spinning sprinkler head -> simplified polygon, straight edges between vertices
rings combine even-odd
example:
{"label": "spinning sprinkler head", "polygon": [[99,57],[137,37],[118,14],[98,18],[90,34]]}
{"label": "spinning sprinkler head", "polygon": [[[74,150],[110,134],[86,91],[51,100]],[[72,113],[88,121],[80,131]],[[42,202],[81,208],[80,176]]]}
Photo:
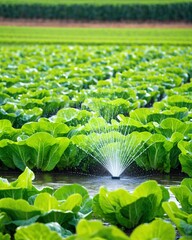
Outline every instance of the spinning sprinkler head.
{"label": "spinning sprinkler head", "polygon": [[111,178],[115,180],[116,178],[116,180],[119,179],[120,181],[120,176],[111,176]]}

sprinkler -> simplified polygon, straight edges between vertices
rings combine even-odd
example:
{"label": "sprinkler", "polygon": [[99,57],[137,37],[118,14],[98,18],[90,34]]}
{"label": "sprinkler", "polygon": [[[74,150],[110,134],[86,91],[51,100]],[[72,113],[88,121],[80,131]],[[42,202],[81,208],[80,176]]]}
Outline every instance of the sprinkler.
{"label": "sprinkler", "polygon": [[140,156],[145,152],[147,148],[151,146],[153,143],[145,147],[145,145],[151,137],[153,135],[147,131],[146,133],[133,131],[134,132],[129,133],[129,124],[128,127],[123,134],[120,127],[119,130],[115,123],[115,125],[110,125],[102,118],[93,118],[90,126],[94,126],[94,127],[89,134],[90,135],[74,136],[73,142],[74,140],[79,147],[88,154],[104,167],[110,174],[112,179],[120,180],[120,175]]}
{"label": "sprinkler", "polygon": [[112,179],[119,179],[120,181],[120,176],[111,176]]}

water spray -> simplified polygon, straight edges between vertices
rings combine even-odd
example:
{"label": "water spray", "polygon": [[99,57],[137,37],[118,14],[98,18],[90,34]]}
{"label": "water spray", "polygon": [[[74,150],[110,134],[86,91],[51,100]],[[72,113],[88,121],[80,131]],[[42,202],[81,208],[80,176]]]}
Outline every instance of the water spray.
{"label": "water spray", "polygon": [[112,126],[112,124],[107,123],[102,117],[92,119],[90,126],[93,130],[87,135],[80,135],[73,138],[73,141],[83,150],[92,157],[106,169],[110,173],[113,180],[119,180],[121,175],[124,171],[127,168],[147,150],[153,143],[149,141],[152,135],[151,133],[147,132],[138,132],[136,131],[130,132],[129,123],[130,122],[126,123],[126,128],[122,133],[121,125],[117,127],[117,125]]}

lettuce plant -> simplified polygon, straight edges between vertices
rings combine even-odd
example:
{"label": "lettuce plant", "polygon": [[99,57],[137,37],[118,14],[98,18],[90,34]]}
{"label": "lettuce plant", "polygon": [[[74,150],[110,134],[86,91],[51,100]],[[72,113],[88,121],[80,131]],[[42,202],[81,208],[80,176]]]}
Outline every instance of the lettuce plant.
{"label": "lettuce plant", "polygon": [[[180,141],[178,144],[178,146],[181,151],[180,155],[179,156],[179,160],[181,164],[182,168],[182,170],[183,172],[188,174],[191,178],[192,176],[192,170],[191,172],[192,164],[192,142],[190,141]],[[192,133],[190,136],[190,140],[192,137]]]}
{"label": "lettuce plant", "polygon": [[130,236],[126,235],[119,229],[115,226],[105,226],[99,221],[93,220],[89,221],[82,219],[78,224],[76,228],[76,235],[69,236],[66,240],[82,240],[80,239],[87,240],[95,239],[110,240],[147,240],[152,239],[167,240],[167,239],[171,240],[175,240],[176,233],[174,228],[171,223],[166,222],[161,219],[157,219],[151,222],[152,223],[147,223],[139,225],[138,227],[134,229]]}
{"label": "lettuce plant", "polygon": [[10,168],[14,168],[16,167],[22,170],[27,166],[31,168],[35,168],[39,169],[43,171],[49,171],[53,169],[59,161],[62,155],[69,144],[69,139],[65,137],[61,137],[55,138],[48,133],[44,132],[37,132],[29,137],[25,135],[17,138],[17,141],[14,141],[5,139],[0,141],[0,157],[4,164]]}
{"label": "lettuce plant", "polygon": [[15,140],[18,136],[19,135],[21,134],[21,129],[16,129],[12,127],[12,123],[8,120],[7,119],[3,119],[1,120],[0,121],[0,140],[6,139],[10,139]]}
{"label": "lettuce plant", "polygon": [[168,118],[173,118],[180,119],[180,120],[187,116],[188,113],[187,108],[171,107],[170,106],[170,109],[163,109],[163,110],[157,108],[159,107],[160,108],[161,104],[163,103],[160,102],[158,107],[155,107],[156,105],[155,103],[153,108],[141,108],[133,110],[130,114],[130,117],[134,119],[135,120],[139,121],[144,124],[146,124],[150,122],[155,122],[160,124],[162,121]]}
{"label": "lettuce plant", "polygon": [[18,119],[21,117],[24,111],[23,109],[18,109],[16,105],[13,103],[6,103],[5,105],[1,106],[0,107],[0,119],[6,119],[10,120],[12,124],[17,124]]}
{"label": "lettuce plant", "polygon": [[183,134],[186,138],[188,134],[192,133],[192,123],[190,122],[182,122],[181,120],[174,118],[167,118],[163,120],[162,120],[160,124],[158,125],[156,125],[155,130],[163,135],[167,138],[171,138],[172,134],[177,132],[178,133]]}
{"label": "lettuce plant", "polygon": [[170,189],[171,191],[175,196],[177,200],[180,204],[182,208],[182,210],[188,213],[188,214],[192,214],[192,179],[190,178],[186,178],[182,180],[180,185],[178,186],[171,186]]}
{"label": "lettuce plant", "polygon": [[149,140],[145,145],[146,150],[143,155],[136,159],[136,162],[138,166],[146,170],[158,170],[162,172],[170,172],[171,167],[170,152],[173,147],[173,143],[170,141],[166,139],[167,138],[160,134],[153,134],[151,138]]}
{"label": "lettuce plant", "polygon": [[69,236],[66,240],[110,240],[130,240],[130,238],[128,236],[115,226],[103,226],[102,222],[94,220],[90,221],[89,221],[82,219],[78,224],[76,228],[76,235],[72,236]]}
{"label": "lettuce plant", "polygon": [[173,223],[175,224],[179,232],[182,236],[188,236],[190,239],[192,236],[192,214],[189,214],[178,207],[175,202],[164,202],[162,205],[164,210]]}
{"label": "lettuce plant", "polygon": [[[83,217],[85,218],[89,217],[92,213],[92,198],[90,198],[89,194],[86,188],[78,184],[73,184],[69,185],[65,185],[56,190],[53,195],[58,201],[65,201],[64,207],[65,205],[69,211],[69,208],[78,212],[79,213],[79,217]],[[74,206],[75,202],[79,202],[79,206],[77,203]],[[76,196],[74,194],[75,192]]]}
{"label": "lettuce plant", "polygon": [[74,126],[83,125],[87,123],[92,116],[93,118],[93,113],[86,110],[82,110],[74,108],[62,108],[64,109],[60,109],[57,113],[56,116],[51,117],[51,118],[53,121],[67,124],[69,126]]}
{"label": "lettuce plant", "polygon": [[70,129],[66,124],[60,123],[54,123],[47,120],[49,119],[41,119],[37,122],[30,122],[23,125],[21,129],[22,129],[23,134],[26,135],[30,136],[36,133],[41,132],[46,132],[50,134],[55,138],[60,137],[66,136],[66,135],[70,130]]}
{"label": "lettuce plant", "polygon": [[5,198],[22,199],[28,200],[31,196],[38,194],[42,192],[47,192],[52,193],[53,191],[53,189],[49,187],[45,187],[41,189],[37,189],[33,184],[32,182],[35,178],[35,176],[33,172],[27,167],[26,167],[24,171],[20,174],[16,180],[12,182],[10,182],[6,179],[0,178],[0,197],[1,199]]}
{"label": "lettuce plant", "polygon": [[129,193],[129,192],[123,189],[119,189],[114,191],[109,192],[105,187],[101,187],[99,193],[93,199],[93,212],[96,217],[104,220],[113,224],[123,226],[130,229],[142,223],[148,222],[152,221],[155,217],[163,216],[163,211],[161,206],[162,202],[163,202],[169,199],[169,195],[167,190],[163,187],[159,186],[156,181],[152,180],[145,182],[140,185],[135,189],[133,193]]}
{"label": "lettuce plant", "polygon": [[113,100],[111,100],[107,98],[87,98],[82,105],[82,107],[89,110],[89,111],[93,111],[99,113],[99,115],[103,117],[107,122],[110,122],[111,120],[116,118],[118,114],[128,114],[130,110],[137,108],[139,105],[136,100],[133,104],[132,102],[132,104],[128,101],[122,98],[118,98]]}
{"label": "lettuce plant", "polygon": [[30,109],[26,109],[18,108],[15,104],[11,103],[6,103],[5,105],[1,106],[0,107],[0,119],[6,119],[10,120],[13,126],[19,128],[17,127],[21,127],[24,123],[31,121],[37,121],[42,114],[43,110],[42,109],[35,106],[35,107]]}
{"label": "lettuce plant", "polygon": [[[17,226],[25,226],[36,222],[47,223],[57,222],[60,226],[72,231],[74,231],[76,226],[80,219],[85,218],[89,218],[92,212],[92,200],[89,196],[87,190],[83,187],[77,184],[67,185],[63,186],[55,191],[49,188],[45,188],[41,190],[35,188],[32,183],[34,176],[33,172],[26,168],[24,172],[13,182],[9,182],[5,179],[1,179],[0,184],[0,212],[0,230],[6,233],[7,232],[13,233]],[[52,228],[59,228],[54,225]],[[65,231],[68,236],[70,233]]]}
{"label": "lettuce plant", "polygon": [[44,224],[40,223],[34,223],[28,226],[24,226],[17,228],[17,230],[14,236],[14,239],[17,240],[25,240],[29,239],[32,240],[42,239],[51,240],[60,240],[64,239],[55,231],[52,231],[49,227]]}
{"label": "lettuce plant", "polygon": [[171,97],[167,98],[166,102],[170,105],[173,106],[177,106],[183,108],[181,107],[185,107],[190,110],[192,109],[192,99],[191,101],[190,97],[184,96],[177,96],[177,98],[174,97],[176,96],[169,96]]}

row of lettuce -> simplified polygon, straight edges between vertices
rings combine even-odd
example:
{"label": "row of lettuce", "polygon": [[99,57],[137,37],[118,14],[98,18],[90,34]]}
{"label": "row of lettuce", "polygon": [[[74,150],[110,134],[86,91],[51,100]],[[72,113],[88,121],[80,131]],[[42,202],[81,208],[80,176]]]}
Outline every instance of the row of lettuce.
{"label": "row of lettuce", "polygon": [[[192,179],[188,178],[184,179],[179,186],[171,186],[170,190],[177,200],[174,201],[170,199],[170,192],[163,186],[159,185],[156,181],[152,180],[147,181],[141,184],[132,192],[123,189],[119,189],[112,191],[108,191],[105,187],[101,187],[98,193],[94,196],[90,197],[87,189],[80,185],[76,184],[65,185],[55,190],[49,187],[38,189],[33,185],[34,173],[27,167],[15,181],[10,182],[6,179],[0,178],[0,236],[2,240],[16,239],[14,240],[38,239],[47,238],[45,239],[59,240],[64,239],[68,240],[93,239],[114,240],[118,239],[125,240],[145,240],[149,239],[176,240],[176,234],[180,236],[179,240],[189,240],[192,236],[191,225],[192,203],[191,205],[192,183]],[[125,234],[125,230],[129,232],[129,234]]]}
{"label": "row of lettuce", "polygon": [[[119,139],[131,134],[135,138],[139,135],[140,142],[143,142],[143,154],[137,158],[135,162],[137,166],[145,170],[156,170],[167,173],[182,166],[182,171],[191,176],[192,138],[192,100],[191,96],[192,88],[191,78],[192,72],[191,64],[192,60],[192,47],[183,47],[163,46],[159,47],[147,46],[42,46],[6,47],[1,47],[0,92],[0,153],[1,167],[24,170],[26,166],[44,171],[71,169],[78,168],[84,171],[93,169],[96,163],[88,150],[92,143],[97,141],[95,133],[106,133],[105,139],[111,139],[111,132],[115,131],[122,134]],[[150,136],[150,140],[146,142],[146,136]],[[111,144],[108,140],[103,145]],[[133,141],[132,150],[136,143]],[[94,152],[98,149],[90,149]]]}
{"label": "row of lettuce", "polygon": [[[14,127],[20,127],[25,123],[31,121],[35,121],[41,117],[49,118],[57,113],[59,109],[69,107],[98,112],[105,118],[109,115],[111,118],[120,113],[127,115],[130,111],[139,107],[151,106],[156,101],[160,101],[167,93],[168,89],[172,95],[176,93],[171,93],[171,89],[178,87],[190,81],[191,74],[191,48],[183,47],[131,47],[115,46],[111,47],[101,46],[89,47],[91,46],[77,47],[45,47],[39,46],[37,51],[34,47],[17,48],[1,47],[1,57],[2,67],[0,71],[1,80],[0,85],[1,94],[0,95],[0,119],[10,119]],[[187,92],[187,86],[183,90]]]}
{"label": "row of lettuce", "polygon": [[[145,143],[142,147],[143,154],[136,159],[136,164],[143,169],[148,170],[156,170],[168,173],[173,169],[177,169],[181,165],[183,171],[192,177],[191,168],[191,159],[192,155],[191,151],[192,145],[191,141],[192,137],[192,124],[189,120],[184,122],[172,116],[165,115],[161,121],[150,121],[144,124],[133,118],[122,115],[118,115],[120,122],[114,120],[112,124],[107,123],[105,119],[100,117],[93,117],[85,125],[78,127],[70,127],[63,123],[52,122],[42,119],[38,122],[25,123],[20,129],[13,128],[9,120],[0,120],[0,127],[1,131],[0,138],[0,157],[2,165],[12,169],[16,168],[23,170],[27,166],[33,169],[38,169],[44,171],[50,171],[54,169],[71,169],[83,164],[87,170],[93,164],[94,159],[89,159],[87,152],[91,155],[91,152],[88,152],[90,146],[98,146],[96,141],[100,141],[96,134],[99,133],[99,138],[103,136],[103,147],[107,147],[111,143],[110,139],[114,141],[111,137],[114,133],[118,134],[116,142],[122,142],[126,135],[133,140],[129,144],[129,148],[136,149],[138,144]],[[132,112],[138,117],[140,112],[142,117],[142,115],[150,109],[139,109]],[[149,117],[154,117],[158,119],[164,116],[160,113],[152,113]],[[75,109],[64,109],[69,113]],[[92,149],[93,154],[97,152],[97,149]],[[176,113],[183,116],[183,111]],[[186,108],[183,109],[186,113]]]}

